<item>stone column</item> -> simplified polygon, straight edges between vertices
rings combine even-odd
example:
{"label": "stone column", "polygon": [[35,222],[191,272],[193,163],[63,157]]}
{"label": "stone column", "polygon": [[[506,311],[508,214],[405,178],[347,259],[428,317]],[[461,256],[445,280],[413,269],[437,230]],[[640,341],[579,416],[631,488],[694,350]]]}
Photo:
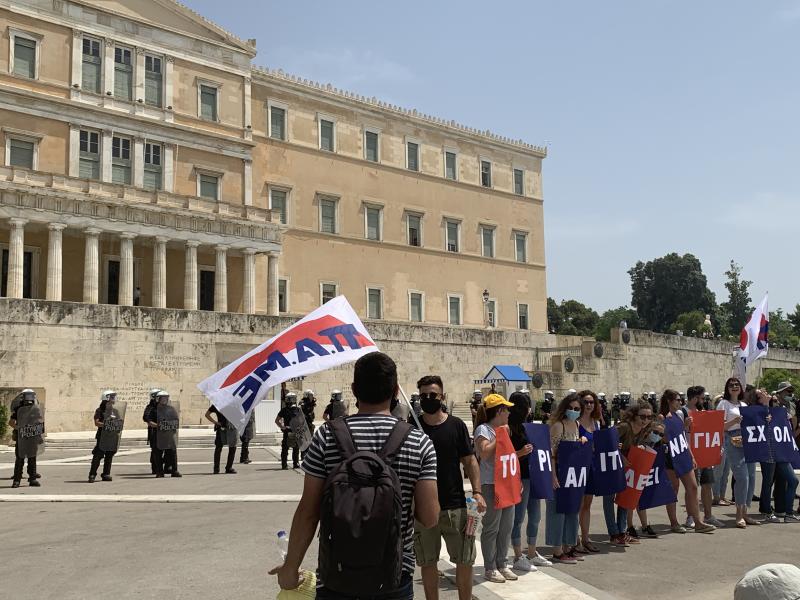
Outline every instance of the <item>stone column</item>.
{"label": "stone column", "polygon": [[268,274],[267,291],[268,295],[267,302],[267,314],[270,316],[279,316],[278,267],[279,253],[271,251],[268,255]]}
{"label": "stone column", "polygon": [[83,302],[87,303],[96,304],[99,302],[99,238],[100,230],[95,228],[89,228],[85,230],[85,252],[84,273],[83,296]]}
{"label": "stone column", "polygon": [[197,256],[197,249],[200,243],[196,241],[187,241],[185,245],[185,271],[184,294],[184,301],[183,308],[187,310],[197,310],[198,306],[198,279]]}
{"label": "stone column", "polygon": [[47,274],[46,299],[52,301],[62,301],[62,283],[63,279],[62,262],[62,232],[66,225],[59,223],[52,223],[48,225],[49,235]]}
{"label": "stone column", "polygon": [[9,298],[23,298],[24,273],[24,227],[28,220],[13,217],[10,221],[11,226],[9,250],[8,269],[7,292]]}
{"label": "stone column", "polygon": [[243,267],[244,271],[243,284],[243,312],[246,314],[255,314],[255,308],[256,295],[255,284],[255,249],[249,248],[243,251]]}
{"label": "stone column", "polygon": [[218,312],[227,312],[227,246],[220,245],[216,247],[216,261],[215,284],[214,309]]}
{"label": "stone column", "polygon": [[133,252],[133,240],[136,236],[131,233],[122,233],[120,236],[120,265],[119,298],[119,305],[124,306],[133,306],[134,281]]}
{"label": "stone column", "polygon": [[168,238],[159,236],[155,238],[153,259],[152,306],[158,308],[166,308],[166,245]]}

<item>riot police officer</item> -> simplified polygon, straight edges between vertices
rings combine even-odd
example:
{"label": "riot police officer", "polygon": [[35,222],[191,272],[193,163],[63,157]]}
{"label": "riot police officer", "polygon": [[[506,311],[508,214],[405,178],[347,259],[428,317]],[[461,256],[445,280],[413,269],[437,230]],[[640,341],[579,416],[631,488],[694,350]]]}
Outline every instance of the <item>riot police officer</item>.
{"label": "riot police officer", "polygon": [[41,477],[36,470],[36,457],[43,447],[44,421],[41,409],[35,392],[29,388],[25,388],[12,403],[9,424],[13,429],[12,438],[16,441],[15,452],[15,462],[12,487],[16,488],[20,487],[26,457],[28,461],[27,470],[30,487],[38,487],[42,484],[37,480]]}
{"label": "riot police officer", "polygon": [[240,439],[241,443],[240,464],[249,464],[252,462],[249,458],[249,445],[255,434],[255,411],[252,410],[248,422]]}
{"label": "riot police officer", "polygon": [[631,396],[630,392],[620,392],[620,406],[621,412],[626,411],[630,407],[631,403]]}
{"label": "riot police officer", "polygon": [[154,388],[149,391],[149,402],[144,410],[142,418],[147,425],[147,439],[148,445],[151,449],[151,474],[156,474],[159,470],[154,462],[155,452],[153,452],[156,448],[156,428],[150,424],[156,422],[156,418],[157,395],[161,390]]}
{"label": "riot police officer", "polygon": [[209,421],[214,424],[215,438],[215,448],[213,458],[213,474],[220,474],[220,464],[222,449],[225,445],[228,447],[227,459],[225,469],[225,474],[236,474],[237,472],[233,467],[236,451],[236,443],[238,435],[236,431],[229,423],[228,419],[212,404],[207,410],[204,416]]}
{"label": "riot police officer", "polygon": [[160,390],[156,395],[156,407],[152,414],[154,420],[147,423],[156,430],[156,442],[151,452],[151,464],[156,465],[156,477],[162,479],[165,475],[167,465],[172,477],[183,477],[178,470],[177,457],[177,449],[180,408],[178,402],[171,403],[169,393],[165,390]]}
{"label": "riot police officer", "polygon": [[709,392],[705,392],[703,398],[703,404],[704,410],[708,411],[712,410],[712,401]]}
{"label": "riot police officer", "polygon": [[477,412],[479,408],[483,402],[483,395],[481,389],[475,389],[470,400],[470,410],[472,417],[473,430],[476,428]]}
{"label": "riot police officer", "polygon": [[92,452],[92,458],[88,480],[89,484],[95,481],[101,460],[103,460],[103,471],[101,475],[102,481],[112,481],[111,470],[113,458],[118,448],[124,422],[124,402],[122,412],[116,406],[117,400],[117,393],[112,390],[106,390],[101,394],[100,403],[94,414],[94,423],[97,428],[96,444]]}
{"label": "riot police officer", "polygon": [[647,395],[646,400],[651,406],[654,414],[658,414],[659,410],[659,405],[658,398],[655,391],[650,391]]}
{"label": "riot police officer", "polygon": [[316,402],[316,398],[313,390],[307,389],[304,393],[301,405],[301,409],[304,415],[310,431],[313,435],[314,427],[315,412]]}
{"label": "riot police officer", "polygon": [[553,391],[547,390],[544,394],[544,399],[541,406],[541,423],[547,424],[549,420],[551,413],[553,409],[555,398]]}
{"label": "riot police officer", "polygon": [[288,392],[285,399],[286,405],[278,414],[275,421],[276,426],[282,431],[283,435],[281,446],[281,463],[283,471],[288,469],[288,455],[289,447],[292,446],[293,469],[299,468],[299,446],[290,426],[293,420],[303,414],[297,405],[296,394],[293,392]]}
{"label": "riot police officer", "polygon": [[332,390],[330,402],[323,412],[323,420],[328,421],[346,415],[346,408],[342,399],[342,393],[339,389]]}
{"label": "riot police officer", "polygon": [[602,420],[601,421],[601,428],[605,429],[611,427],[611,415],[609,411],[608,403],[604,392],[600,392],[598,395],[598,399],[600,404]]}

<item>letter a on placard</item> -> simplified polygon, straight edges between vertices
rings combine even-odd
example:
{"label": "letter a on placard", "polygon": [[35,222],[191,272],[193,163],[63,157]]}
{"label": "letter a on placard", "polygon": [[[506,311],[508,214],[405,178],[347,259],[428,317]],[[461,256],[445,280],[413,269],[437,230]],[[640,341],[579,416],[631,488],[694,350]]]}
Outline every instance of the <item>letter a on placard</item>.
{"label": "letter a on placard", "polygon": [[570,467],[567,472],[567,475],[565,481],[565,487],[579,487],[577,479],[577,475],[574,467]]}

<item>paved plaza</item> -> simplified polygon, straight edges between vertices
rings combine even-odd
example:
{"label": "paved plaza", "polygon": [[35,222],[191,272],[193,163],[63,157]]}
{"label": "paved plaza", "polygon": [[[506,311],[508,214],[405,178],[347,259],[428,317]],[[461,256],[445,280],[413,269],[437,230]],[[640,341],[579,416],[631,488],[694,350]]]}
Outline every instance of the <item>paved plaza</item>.
{"label": "paved plaza", "polygon": [[[0,496],[3,518],[0,522],[4,572],[19,575],[4,578],[4,591],[11,597],[29,597],[31,583],[35,581],[37,598],[60,600],[112,597],[123,599],[274,598],[278,592],[275,578],[265,572],[280,560],[274,541],[277,530],[288,529],[303,484],[300,471],[281,471],[278,447],[256,447],[251,450],[252,465],[237,465],[238,475],[211,475],[212,450],[186,439],[178,455],[183,478],[156,479],[149,474],[148,449],[141,447],[121,451],[114,461],[113,482],[86,483],[90,458],[88,449],[49,449],[40,459],[43,487],[10,489],[13,449],[0,451]],[[712,535],[665,533],[662,537],[622,551],[601,543],[602,552],[575,566],[563,565],[521,577],[519,582],[486,585],[478,575],[475,596],[481,598],[635,599],[731,599],[734,584],[746,570],[764,562],[796,562],[800,525],[766,525],[741,531],[734,528],[731,510],[715,507],[719,517],[732,526]],[[606,542],[601,502],[594,502],[592,518],[595,541]],[[648,511],[656,531],[667,531],[664,508]],[[454,600],[458,597],[451,582],[443,578],[443,600]],[[317,544],[313,544],[303,566],[314,568]],[[417,598],[423,596],[417,573]],[[447,575],[450,566],[442,562],[440,566]]]}

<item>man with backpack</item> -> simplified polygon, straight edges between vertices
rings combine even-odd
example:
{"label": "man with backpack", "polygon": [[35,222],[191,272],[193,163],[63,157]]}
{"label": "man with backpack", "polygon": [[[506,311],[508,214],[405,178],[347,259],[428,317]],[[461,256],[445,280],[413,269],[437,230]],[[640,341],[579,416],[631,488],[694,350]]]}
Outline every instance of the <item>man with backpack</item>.
{"label": "man with backpack", "polygon": [[414,518],[425,528],[435,527],[439,518],[436,453],[430,439],[421,431],[391,416],[390,404],[399,392],[396,364],[384,353],[374,352],[361,357],[355,364],[352,391],[358,401],[359,412],[355,415],[330,421],[317,430],[302,465],[305,474],[304,489],[292,523],[287,554],[283,565],[272,570],[282,589],[295,589],[299,584],[299,568],[320,524],[317,598],[323,600],[346,598],[408,600],[413,599],[414,547]]}

